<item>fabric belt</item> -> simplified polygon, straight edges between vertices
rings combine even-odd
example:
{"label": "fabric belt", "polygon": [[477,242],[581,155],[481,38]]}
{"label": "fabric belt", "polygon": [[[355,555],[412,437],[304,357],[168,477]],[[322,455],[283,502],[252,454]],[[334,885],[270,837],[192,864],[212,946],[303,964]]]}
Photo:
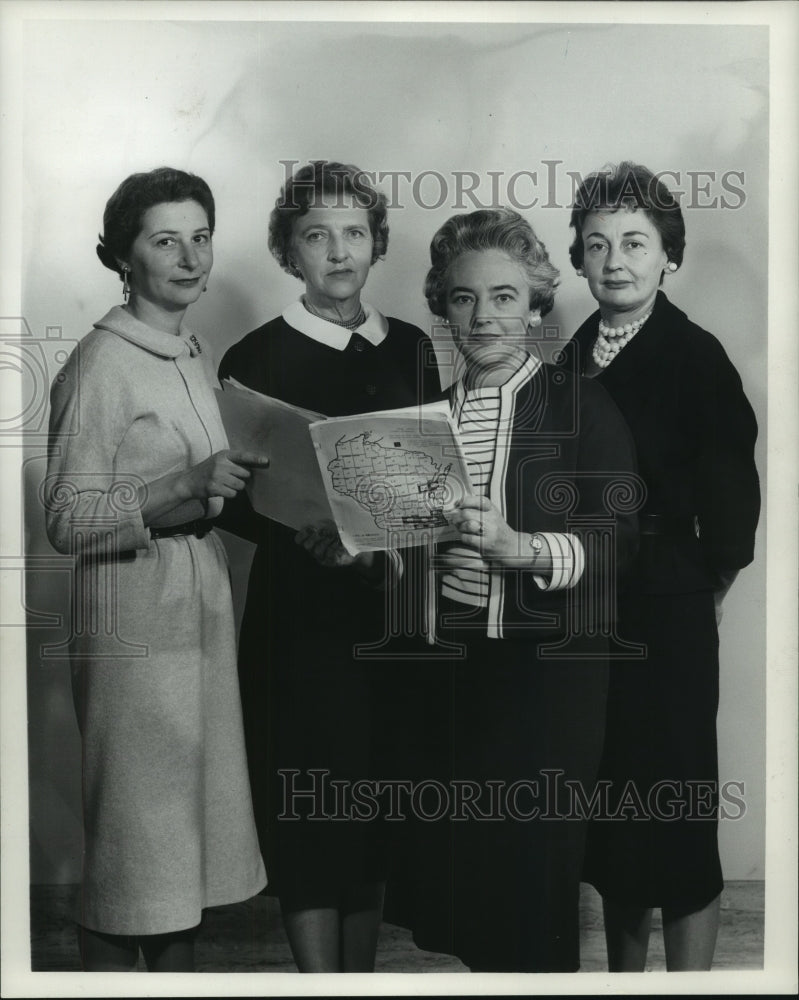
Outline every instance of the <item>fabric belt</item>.
{"label": "fabric belt", "polygon": [[214,526],[214,519],[198,519],[193,521],[166,527],[150,527],[150,534],[152,539],[164,538],[183,535],[193,535],[198,538],[202,538],[212,530]]}
{"label": "fabric belt", "polygon": [[696,536],[695,519],[694,515],[675,515],[643,513],[638,516],[640,533],[644,535]]}

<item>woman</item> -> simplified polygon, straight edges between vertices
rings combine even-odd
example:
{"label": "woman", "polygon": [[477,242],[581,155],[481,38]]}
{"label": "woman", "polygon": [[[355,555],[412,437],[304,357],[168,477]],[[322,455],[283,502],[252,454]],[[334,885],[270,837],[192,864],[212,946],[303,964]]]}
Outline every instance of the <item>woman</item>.
{"label": "woman", "polygon": [[[573,265],[585,279],[600,309],[579,328],[571,344],[586,375],[607,388],[631,428],[648,497],[641,518],[641,550],[619,607],[619,636],[646,648],[644,660],[612,662],[606,745],[600,777],[612,783],[609,821],[591,824],[586,875],[603,896],[610,971],[644,970],[652,906],[662,907],[667,969],[710,969],[717,934],[722,878],[717,845],[717,757],[715,722],[718,703],[718,632],[721,601],[739,569],[751,561],[759,507],[758,479],[753,457],[757,427],[739,377],[717,339],[690,321],[659,289],[665,275],[674,273],[683,261],[685,230],[680,208],[668,189],[646,167],[624,162],[617,168],[585,179],[570,220],[576,234],[570,252]],[[643,819],[613,813],[630,781],[649,811]],[[671,800],[661,816],[651,794],[665,780]],[[705,789],[692,804],[691,782]]]}
{"label": "woman", "polygon": [[[368,778],[372,768],[374,705],[383,702],[375,690],[386,664],[369,664],[354,655],[354,645],[383,640],[386,574],[395,561],[365,553],[353,559],[342,547],[332,524],[308,525],[299,534],[239,506],[225,520],[230,529],[257,540],[240,640],[240,670],[250,771],[259,833],[297,967],[302,971],[372,971],[382,906],[385,860],[379,824],[342,820],[332,782]],[[395,318],[387,319],[360,298],[372,265],[387,252],[386,197],[374,190],[358,167],[319,160],[297,171],[284,187],[270,218],[269,247],[281,267],[304,283],[304,294],[279,316],[253,332],[228,351],[218,372],[269,395],[332,417],[399,407],[440,396],[440,383],[428,340],[420,330]]]}
{"label": "woman", "polygon": [[[413,861],[404,877],[416,880],[416,906],[409,919],[420,948],[456,953],[473,971],[572,971],[579,967],[578,893],[585,831],[580,802],[593,786],[603,733],[607,649],[612,620],[613,557],[621,569],[635,547],[635,480],[631,447],[617,410],[601,388],[541,362],[534,332],[553,304],[558,273],[530,225],[512,210],[493,210],[453,216],[434,236],[425,291],[431,311],[448,322],[463,359],[463,374],[452,390],[452,403],[475,493],[462,502],[454,518],[461,540],[438,548],[439,574],[435,580],[437,657],[449,650],[449,663],[431,660],[414,716],[414,728],[397,737],[416,785]],[[446,814],[435,814],[436,790],[449,794]],[[612,494],[624,495],[620,511],[613,511]]]}
{"label": "woman", "polygon": [[168,167],[129,176],[108,201],[97,256],[122,279],[125,304],[112,308],[80,343],[53,384],[46,513],[48,536],[58,551],[77,555],[71,650],[73,688],[83,747],[84,855],[78,934],[83,968],[88,971],[135,970],[140,946],[150,971],[190,971],[193,967],[193,937],[204,907],[241,901],[259,892],[266,880],[255,829],[247,774],[236,671],[234,622],[225,551],[212,526],[224,500],[241,490],[257,457],[229,452],[213,392],[215,377],[206,347],[182,322],[187,308],[204,292],[213,261],[214,200],[202,178]]}

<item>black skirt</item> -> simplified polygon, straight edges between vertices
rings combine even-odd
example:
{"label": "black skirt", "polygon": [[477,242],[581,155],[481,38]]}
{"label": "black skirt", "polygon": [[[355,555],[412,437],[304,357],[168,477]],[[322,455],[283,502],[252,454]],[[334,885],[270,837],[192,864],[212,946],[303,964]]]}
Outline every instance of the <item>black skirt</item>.
{"label": "black skirt", "polygon": [[267,893],[281,896],[283,903],[296,909],[336,906],[343,890],[385,878],[386,852],[381,822],[357,818],[350,806],[350,789],[373,776],[373,731],[383,710],[382,676],[356,649],[359,643],[372,644],[381,637],[384,596],[359,581],[353,570],[321,570],[287,538],[285,568],[274,580],[272,569],[279,556],[259,548],[254,560],[239,650],[239,669],[248,762],[256,824],[269,879]]}
{"label": "black skirt", "polygon": [[639,661],[611,661],[606,739],[599,779],[607,783],[608,793],[602,812],[590,824],[584,879],[610,900],[648,907],[669,907],[681,914],[700,910],[717,896],[723,887],[717,841],[718,773],[716,729],[719,689],[718,637],[712,592],[682,595],[628,595],[620,604],[619,631],[623,638],[647,645],[647,658]]}
{"label": "black skirt", "polygon": [[601,753],[607,680],[604,640],[597,639],[592,650],[599,659],[543,660],[539,642],[480,639],[469,641],[465,659],[435,660],[407,667],[404,697],[393,704],[404,716],[395,729],[396,773],[418,790],[410,810],[396,826],[386,906],[386,919],[412,927],[415,942],[422,949],[455,954],[474,971],[574,971],[579,968],[579,887],[586,828],[581,801],[591,794]]}

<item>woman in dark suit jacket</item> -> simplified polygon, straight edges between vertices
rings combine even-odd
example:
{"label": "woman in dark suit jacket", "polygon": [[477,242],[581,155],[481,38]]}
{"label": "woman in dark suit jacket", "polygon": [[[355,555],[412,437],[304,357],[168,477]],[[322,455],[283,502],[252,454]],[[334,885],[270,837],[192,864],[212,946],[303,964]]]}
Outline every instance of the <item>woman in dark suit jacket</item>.
{"label": "woman in dark suit jacket", "polygon": [[[431,657],[420,670],[415,701],[403,714],[416,728],[396,741],[405,759],[396,772],[413,779],[411,857],[402,889],[415,882],[415,900],[405,917],[420,948],[456,953],[474,971],[575,971],[579,965],[578,895],[585,834],[584,797],[591,794],[601,751],[609,647],[613,645],[613,591],[615,572],[631,560],[636,544],[636,486],[632,446],[618,411],[602,387],[541,361],[534,331],[553,304],[558,273],[529,224],[514,211],[496,210],[454,216],[433,237],[426,293],[432,313],[447,318],[465,365],[452,390],[451,405],[469,467],[474,495],[463,500],[453,518],[461,537],[438,547],[438,572],[427,580]],[[411,670],[404,664],[402,690],[408,690]]]}
{"label": "woman in dark suit jacket", "polygon": [[[676,271],[682,262],[686,231],[679,206],[667,188],[645,167],[623,162],[618,168],[585,179],[570,218],[576,234],[570,253],[577,273],[585,276],[600,309],[579,328],[570,346],[582,371],[609,391],[632,431],[647,498],[641,514],[641,549],[619,604],[619,636],[645,647],[644,659],[611,661],[606,743],[600,777],[611,782],[610,816],[591,824],[585,877],[603,896],[610,971],[644,970],[652,906],[662,907],[667,966],[671,970],[710,968],[715,945],[722,878],[717,843],[718,770],[715,726],[719,680],[717,623],[723,598],[738,570],[752,560],[760,497],[753,452],[758,427],[737,373],[718,340],[693,322],[658,289],[665,275]],[[619,814],[621,801],[634,804]]]}

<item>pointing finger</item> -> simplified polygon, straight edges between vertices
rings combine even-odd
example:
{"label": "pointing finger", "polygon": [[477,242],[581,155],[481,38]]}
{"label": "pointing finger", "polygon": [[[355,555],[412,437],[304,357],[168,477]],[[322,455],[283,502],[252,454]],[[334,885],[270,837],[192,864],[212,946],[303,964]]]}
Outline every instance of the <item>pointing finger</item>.
{"label": "pointing finger", "polygon": [[235,451],[230,451],[228,455],[229,460],[237,464],[259,468],[264,468],[269,466],[269,459],[266,455],[253,452]]}

